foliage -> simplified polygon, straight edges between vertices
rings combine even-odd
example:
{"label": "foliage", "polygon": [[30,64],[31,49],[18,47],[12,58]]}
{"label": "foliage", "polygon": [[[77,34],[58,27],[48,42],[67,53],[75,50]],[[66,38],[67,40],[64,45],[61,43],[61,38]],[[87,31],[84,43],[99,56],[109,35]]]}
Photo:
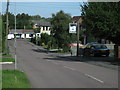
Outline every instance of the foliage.
{"label": "foliage", "polygon": [[[16,28],[19,29],[24,29],[22,28],[28,29],[32,29],[33,23],[32,24],[31,20],[42,20],[40,19],[44,20],[48,20],[49,22],[50,18],[47,18],[47,19],[43,17],[42,17],[39,15],[30,16],[30,15],[23,13],[21,14],[17,14],[16,17]],[[9,29],[14,29],[15,27],[15,15],[9,12],[8,14],[9,22]],[[6,24],[6,14],[4,14],[3,16],[2,14],[3,23]]]}
{"label": "foliage", "polygon": [[2,51],[2,19],[0,17],[0,54]]}
{"label": "foliage", "polygon": [[3,35],[0,35],[2,37],[0,38],[2,41],[1,40],[2,49],[2,53],[5,53],[6,51],[5,39],[6,35],[5,24],[3,24],[3,20],[0,21],[1,28],[0,33]]}
{"label": "foliage", "polygon": [[81,6],[82,8],[82,17],[83,15],[85,19],[84,22],[86,25],[86,34],[90,34],[89,33],[93,35],[93,36],[97,38],[110,40],[115,43],[120,45],[120,39],[119,41],[120,33],[119,17],[120,15],[119,11],[120,9],[120,2],[88,2]]}
{"label": "foliage", "polygon": [[72,42],[72,38],[73,34],[69,34],[69,24],[71,21],[71,16],[70,15],[65,13],[62,11],[59,12],[55,14],[52,14],[51,24],[52,24],[51,32],[53,39],[54,37],[53,42],[57,44],[58,48],[61,48],[65,46],[63,45],[66,45],[71,42]]}
{"label": "foliage", "polygon": [[35,29],[34,30],[35,33],[40,33],[40,28],[37,28]]}
{"label": "foliage", "polygon": [[15,59],[13,58],[0,58],[0,62],[15,62]]}
{"label": "foliage", "polygon": [[[9,12],[8,11],[9,24],[9,28],[12,29],[14,28],[15,24],[15,18],[14,14],[13,14]],[[5,14],[3,15],[2,16],[3,24],[6,25],[6,14]]]}
{"label": "foliage", "polygon": [[46,46],[50,40],[50,35],[49,35],[46,33],[41,33],[41,42],[45,44]]}
{"label": "foliage", "polygon": [[31,17],[27,14],[21,13],[23,14],[17,14],[16,19],[17,17],[17,29],[23,29],[25,25],[26,30],[27,29],[31,29],[32,27],[32,25],[30,25],[30,19]]}
{"label": "foliage", "polygon": [[3,70],[2,73],[2,86],[3,90],[5,88],[30,88],[31,87],[30,84],[29,80],[28,80],[26,75],[24,73],[17,70]]}

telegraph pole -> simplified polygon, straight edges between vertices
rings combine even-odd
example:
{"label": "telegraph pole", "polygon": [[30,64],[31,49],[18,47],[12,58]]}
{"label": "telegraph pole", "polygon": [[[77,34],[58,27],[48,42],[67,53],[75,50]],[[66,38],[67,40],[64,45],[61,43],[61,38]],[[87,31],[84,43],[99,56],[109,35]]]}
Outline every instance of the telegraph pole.
{"label": "telegraph pole", "polygon": [[17,69],[17,54],[16,56],[17,52],[16,54],[17,50],[16,51],[17,47],[16,42],[17,44],[16,39],[16,1],[15,3],[15,34],[14,38],[15,40],[14,44],[15,50],[15,69]]}
{"label": "telegraph pole", "polygon": [[80,20],[79,18],[77,25],[78,25],[77,28],[78,26],[77,35],[77,58],[79,55],[79,20]]}
{"label": "telegraph pole", "polygon": [[7,0],[7,4],[6,13],[6,54],[9,54],[8,49],[8,44],[7,37],[9,28],[8,27],[9,23],[8,18],[8,12],[9,4],[9,0]]}

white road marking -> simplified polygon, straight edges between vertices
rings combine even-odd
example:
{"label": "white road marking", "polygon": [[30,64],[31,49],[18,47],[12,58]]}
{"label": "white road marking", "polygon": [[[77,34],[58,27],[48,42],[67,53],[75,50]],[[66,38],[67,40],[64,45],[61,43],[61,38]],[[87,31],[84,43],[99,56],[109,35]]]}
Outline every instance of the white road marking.
{"label": "white road marking", "polygon": [[103,83],[105,82],[92,76],[87,74],[84,75],[87,76],[93,79],[102,83]]}
{"label": "white road marking", "polygon": [[75,69],[70,67],[64,66],[64,67],[72,70],[76,70]]}

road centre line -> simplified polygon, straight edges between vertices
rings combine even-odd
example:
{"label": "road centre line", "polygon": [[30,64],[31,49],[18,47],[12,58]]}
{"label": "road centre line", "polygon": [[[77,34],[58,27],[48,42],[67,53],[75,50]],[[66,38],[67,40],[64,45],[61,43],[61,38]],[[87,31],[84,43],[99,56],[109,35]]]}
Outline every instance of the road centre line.
{"label": "road centre line", "polygon": [[64,67],[72,70],[76,70],[75,69],[70,67],[64,66]]}
{"label": "road centre line", "polygon": [[84,75],[93,79],[102,83],[103,83],[105,82],[92,76],[88,74],[86,74]]}

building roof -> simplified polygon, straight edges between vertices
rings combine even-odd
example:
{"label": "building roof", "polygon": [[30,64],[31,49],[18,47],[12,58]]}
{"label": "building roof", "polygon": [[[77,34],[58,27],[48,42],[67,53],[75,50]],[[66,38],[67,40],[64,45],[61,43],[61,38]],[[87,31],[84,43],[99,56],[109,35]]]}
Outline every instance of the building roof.
{"label": "building roof", "polygon": [[81,16],[75,16],[71,19],[73,20],[71,21],[78,22],[79,19],[81,23],[83,21],[83,17]]}
{"label": "building roof", "polygon": [[40,26],[51,26],[50,22],[48,22],[44,20],[32,20],[33,23]]}
{"label": "building roof", "polygon": [[[24,33],[28,34],[27,33],[33,34],[34,32],[34,30],[28,30],[20,29],[16,29],[16,33],[20,34]],[[15,33],[15,29],[11,29],[10,32],[11,34]]]}

